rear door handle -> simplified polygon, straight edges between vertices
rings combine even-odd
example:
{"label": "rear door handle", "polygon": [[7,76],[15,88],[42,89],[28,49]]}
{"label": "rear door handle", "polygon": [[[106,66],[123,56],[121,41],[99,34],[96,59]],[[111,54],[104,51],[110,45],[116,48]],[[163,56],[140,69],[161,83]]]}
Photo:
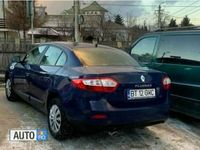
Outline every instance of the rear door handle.
{"label": "rear door handle", "polygon": [[34,73],[37,74],[48,75],[48,73],[44,71],[37,71],[31,70],[33,74]]}
{"label": "rear door handle", "polygon": [[43,75],[47,75],[47,72],[42,71],[38,72]]}
{"label": "rear door handle", "polygon": [[191,70],[193,68],[188,67],[186,68],[183,69],[185,70]]}
{"label": "rear door handle", "polygon": [[26,77],[29,77],[30,75],[30,73],[25,73]]}

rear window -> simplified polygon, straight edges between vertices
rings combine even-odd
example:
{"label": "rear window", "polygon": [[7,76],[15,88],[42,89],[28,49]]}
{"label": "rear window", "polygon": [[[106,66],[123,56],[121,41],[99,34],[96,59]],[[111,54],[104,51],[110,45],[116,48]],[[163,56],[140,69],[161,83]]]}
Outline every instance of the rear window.
{"label": "rear window", "polygon": [[165,36],[161,37],[159,49],[157,55],[157,60],[164,63],[178,63],[190,65],[199,65],[200,63],[200,59],[199,61],[200,55],[200,35],[171,35],[169,36]]}
{"label": "rear window", "polygon": [[124,52],[119,50],[104,48],[90,48],[86,49],[76,50],[74,51],[76,55],[85,67],[86,66],[134,66],[138,67],[139,65],[131,56]]}

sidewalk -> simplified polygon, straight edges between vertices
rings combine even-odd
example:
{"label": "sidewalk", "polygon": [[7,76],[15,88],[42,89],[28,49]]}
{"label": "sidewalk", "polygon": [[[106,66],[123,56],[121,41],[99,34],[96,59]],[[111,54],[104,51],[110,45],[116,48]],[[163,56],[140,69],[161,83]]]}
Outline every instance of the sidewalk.
{"label": "sidewalk", "polygon": [[4,74],[0,74],[0,87],[4,87]]}

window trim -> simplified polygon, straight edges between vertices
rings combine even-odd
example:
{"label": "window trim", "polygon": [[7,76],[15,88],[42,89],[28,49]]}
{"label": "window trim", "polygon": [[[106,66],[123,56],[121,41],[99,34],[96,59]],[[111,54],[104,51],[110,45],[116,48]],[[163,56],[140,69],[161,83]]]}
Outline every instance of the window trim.
{"label": "window trim", "polygon": [[[67,62],[67,56],[65,52],[63,50],[62,52],[57,60],[55,64],[55,66],[64,66]],[[58,61],[62,55],[63,53],[66,57],[64,65],[56,65]]]}

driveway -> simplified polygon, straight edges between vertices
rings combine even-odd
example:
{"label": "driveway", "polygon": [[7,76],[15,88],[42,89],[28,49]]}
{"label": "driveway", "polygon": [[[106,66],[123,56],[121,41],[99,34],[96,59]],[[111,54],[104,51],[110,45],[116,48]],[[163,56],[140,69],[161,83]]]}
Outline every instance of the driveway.
{"label": "driveway", "polygon": [[49,133],[49,139],[44,142],[37,142],[33,141],[29,142],[12,142],[8,140],[8,133],[9,129],[41,129],[48,128],[46,116],[32,107],[26,103],[22,101],[12,102],[7,101],[4,92],[5,91],[0,87],[0,149],[3,150],[17,149],[24,150],[52,150],[56,149],[60,150],[64,149],[71,150],[83,149],[92,150],[113,149],[118,150],[141,149],[156,150],[154,149],[163,150],[200,150],[200,121],[181,116],[174,116],[168,119],[165,123],[147,127],[143,128],[130,128],[122,129],[115,131],[104,131],[100,132],[90,135],[78,135],[73,138],[62,141],[57,141],[52,138]]}

